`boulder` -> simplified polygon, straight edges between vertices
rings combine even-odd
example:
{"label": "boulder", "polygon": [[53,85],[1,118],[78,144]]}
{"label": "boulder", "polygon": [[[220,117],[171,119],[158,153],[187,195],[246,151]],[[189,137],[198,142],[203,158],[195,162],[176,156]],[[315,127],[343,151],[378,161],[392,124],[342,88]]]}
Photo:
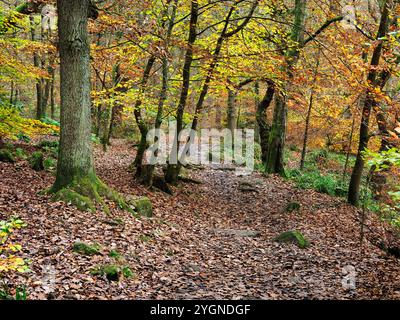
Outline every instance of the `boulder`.
{"label": "boulder", "polygon": [[134,207],[136,212],[141,216],[146,217],[152,217],[153,215],[153,209],[152,204],[149,198],[145,197],[130,197],[132,198],[126,200]]}
{"label": "boulder", "polygon": [[291,212],[297,211],[300,210],[301,206],[300,203],[294,202],[292,202],[288,204],[285,210],[285,211],[290,213]]}

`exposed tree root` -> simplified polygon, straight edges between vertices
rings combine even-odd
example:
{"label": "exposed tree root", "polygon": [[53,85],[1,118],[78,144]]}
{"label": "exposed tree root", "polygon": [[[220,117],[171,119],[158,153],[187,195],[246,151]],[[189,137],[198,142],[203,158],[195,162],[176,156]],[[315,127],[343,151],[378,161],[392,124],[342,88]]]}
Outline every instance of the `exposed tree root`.
{"label": "exposed tree root", "polygon": [[153,179],[153,183],[152,185],[153,187],[158,189],[165,193],[170,194],[168,195],[173,195],[173,191],[166,181],[165,181],[164,177],[162,177],[155,175]]}
{"label": "exposed tree root", "polygon": [[179,176],[179,180],[185,183],[186,183],[198,184],[199,185],[203,183],[203,182],[197,179],[185,176]]}
{"label": "exposed tree root", "polygon": [[59,190],[55,190],[54,186],[49,192],[54,194],[52,198],[55,201],[61,201],[72,204],[82,211],[96,211],[96,205],[100,205],[104,211],[108,214],[110,213],[109,207],[104,200],[110,200],[117,204],[120,208],[129,212],[137,216],[136,212],[130,207],[122,196],[116,191],[109,187],[94,174],[84,177],[76,179],[68,186]]}

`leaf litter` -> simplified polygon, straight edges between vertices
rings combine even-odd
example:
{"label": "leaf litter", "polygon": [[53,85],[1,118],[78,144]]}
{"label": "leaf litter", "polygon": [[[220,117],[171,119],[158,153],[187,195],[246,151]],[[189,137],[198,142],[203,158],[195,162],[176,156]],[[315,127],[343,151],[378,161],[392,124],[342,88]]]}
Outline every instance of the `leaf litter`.
{"label": "leaf litter", "polygon": [[[125,140],[115,140],[106,154],[97,147],[95,152],[97,174],[107,183],[125,196],[148,196],[154,205],[154,217],[139,219],[113,206],[109,215],[99,210],[95,213],[79,211],[72,206],[59,202],[51,202],[49,197],[38,193],[51,186],[55,178],[50,172],[34,172],[25,160],[14,164],[0,163],[0,220],[17,215],[29,225],[15,234],[15,240],[23,246],[23,257],[30,260],[31,272],[24,274],[8,274],[5,280],[12,286],[26,285],[29,299],[298,299],[400,299],[399,260],[378,248],[375,242],[388,236],[387,227],[377,217],[370,215],[367,222],[366,239],[361,247],[359,242],[360,224],[360,210],[346,204],[343,200],[308,190],[298,190],[291,183],[276,176],[266,176],[256,172],[246,178],[246,185],[253,183],[258,192],[242,192],[243,178],[236,175],[234,171],[214,168],[197,168],[190,171],[190,176],[203,183],[183,183],[175,187],[173,196],[157,191],[153,192],[137,184],[128,170],[136,151]],[[124,264],[133,271],[134,276],[113,281],[92,274],[91,270],[101,265],[117,263],[109,254],[113,249],[121,254]],[[290,230],[299,230],[310,242],[309,248],[301,249],[294,244],[278,243],[271,240],[281,233]],[[88,256],[75,253],[73,247],[75,242],[96,243],[101,246],[100,254]],[[355,269],[355,289],[343,288],[344,268],[351,266]],[[292,202],[300,203],[299,209],[286,213],[285,208]]]}

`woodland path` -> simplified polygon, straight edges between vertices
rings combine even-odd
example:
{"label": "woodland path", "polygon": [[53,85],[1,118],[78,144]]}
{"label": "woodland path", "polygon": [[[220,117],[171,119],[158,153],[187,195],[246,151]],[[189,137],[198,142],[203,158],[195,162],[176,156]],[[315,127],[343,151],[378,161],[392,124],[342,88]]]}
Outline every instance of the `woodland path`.
{"label": "woodland path", "polygon": [[[54,178],[50,173],[32,171],[26,162],[20,162],[15,165],[0,163],[0,220],[9,215],[19,215],[29,226],[18,233],[17,238],[24,247],[24,256],[32,261],[30,275],[13,276],[12,281],[27,284],[30,299],[40,298],[63,299],[308,299],[371,299],[379,298],[400,299],[399,260],[386,254],[366,240],[362,254],[359,245],[359,211],[338,199],[310,191],[297,190],[289,183],[278,177],[255,173],[248,177],[237,177],[234,172],[210,168],[190,171],[191,176],[203,182],[199,185],[188,183],[178,185],[173,196],[158,192],[151,192],[135,184],[127,168],[134,157],[134,149],[123,140],[116,140],[106,154],[96,149],[97,173],[109,184],[125,195],[146,195],[153,201],[154,218],[138,220],[115,208],[109,217],[100,211],[96,213],[81,212],[62,203],[53,203],[45,196],[40,196],[36,193],[51,185]],[[136,275],[134,279],[124,279],[118,283],[90,275],[90,269],[101,264],[115,262],[107,253],[112,249],[117,249],[124,257],[123,264],[129,265]],[[311,242],[310,248],[302,249],[293,244],[280,244],[271,240],[280,233],[293,229],[300,230]],[[73,242],[77,241],[98,242],[103,248],[101,255],[87,257],[72,253]],[[355,266],[357,289],[349,291],[342,288],[343,266]],[[382,229],[376,219],[370,219],[366,238],[373,240],[383,236]],[[256,237],[242,237],[215,232],[215,230],[255,230],[261,233]],[[292,213],[285,212],[286,205],[294,201],[301,204],[300,210]],[[244,191],[239,187],[249,180],[256,191]]]}

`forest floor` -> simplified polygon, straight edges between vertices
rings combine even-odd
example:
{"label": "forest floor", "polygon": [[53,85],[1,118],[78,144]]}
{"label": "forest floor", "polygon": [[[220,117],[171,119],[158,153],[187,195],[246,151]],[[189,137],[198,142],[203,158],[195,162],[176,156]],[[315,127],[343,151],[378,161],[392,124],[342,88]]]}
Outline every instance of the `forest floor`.
{"label": "forest floor", "polygon": [[[26,161],[10,164],[0,163],[0,220],[14,215],[21,217],[29,226],[16,232],[16,240],[23,245],[23,257],[31,260],[31,272],[21,275],[10,275],[7,280],[12,284],[26,284],[29,299],[308,299],[400,299],[400,260],[388,255],[371,243],[386,236],[383,226],[372,214],[367,219],[366,238],[362,249],[359,242],[360,226],[360,210],[347,205],[343,200],[307,190],[298,190],[290,183],[277,176],[265,176],[258,173],[243,177],[237,176],[234,172],[211,167],[189,171],[191,176],[203,184],[185,183],[174,188],[174,196],[150,191],[136,184],[127,169],[134,156],[134,148],[124,141],[116,140],[106,154],[98,148],[95,153],[97,172],[101,178],[124,195],[148,196],[153,201],[154,217],[139,219],[116,208],[112,208],[110,216],[100,211],[93,213],[80,211],[63,203],[50,201],[48,196],[38,195],[39,191],[51,186],[54,177],[51,173],[32,171]],[[115,282],[91,274],[90,270],[105,263],[117,263],[130,266],[136,276]],[[301,249],[294,244],[276,243],[273,238],[287,230],[299,230],[312,242],[309,248]],[[72,247],[76,241],[101,244],[102,248],[99,255],[85,256],[73,252]],[[343,268],[353,266],[356,273],[356,289],[343,289]],[[301,204],[300,210],[289,213],[285,209],[291,201]],[[232,230],[250,230],[260,232],[257,237],[249,237]],[[109,256],[110,250],[117,250],[124,257],[117,261]]]}

